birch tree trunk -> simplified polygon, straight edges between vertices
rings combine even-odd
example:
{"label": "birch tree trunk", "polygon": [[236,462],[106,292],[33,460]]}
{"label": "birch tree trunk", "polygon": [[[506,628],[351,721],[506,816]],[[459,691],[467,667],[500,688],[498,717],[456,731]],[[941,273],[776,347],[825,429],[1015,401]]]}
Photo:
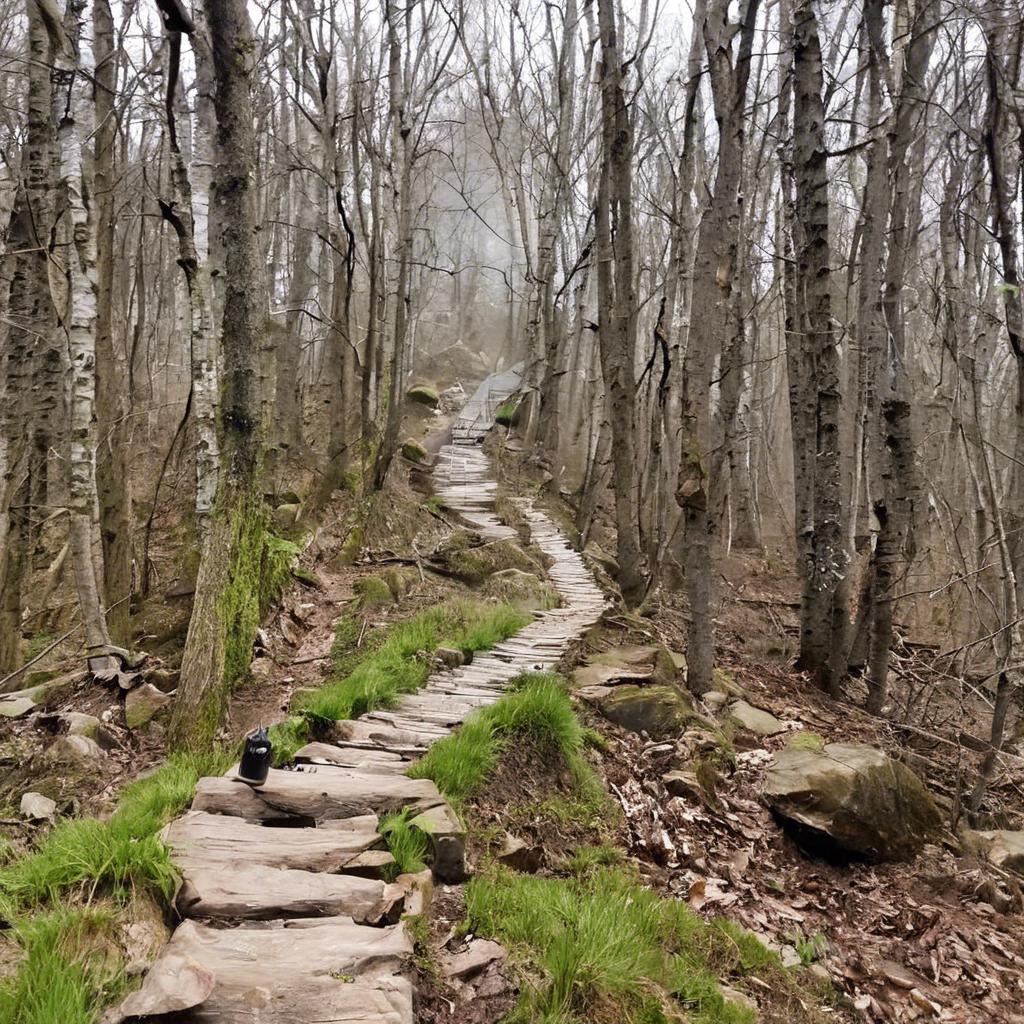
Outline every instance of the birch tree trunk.
{"label": "birch tree trunk", "polygon": [[81,29],[85,4],[70,0],[65,22],[69,33],[59,50],[55,44],[54,103],[62,211],[55,230],[61,249],[66,283],[63,309],[58,307],[58,319],[67,340],[70,363],[70,426],[68,452],[70,543],[80,609],[86,633],[86,657],[93,671],[110,667],[108,648],[110,644],[102,596],[103,565],[99,529],[96,471],[96,353],[97,297],[96,223],[91,201],[95,194],[88,149],[94,125],[91,84],[94,68],[90,39]]}

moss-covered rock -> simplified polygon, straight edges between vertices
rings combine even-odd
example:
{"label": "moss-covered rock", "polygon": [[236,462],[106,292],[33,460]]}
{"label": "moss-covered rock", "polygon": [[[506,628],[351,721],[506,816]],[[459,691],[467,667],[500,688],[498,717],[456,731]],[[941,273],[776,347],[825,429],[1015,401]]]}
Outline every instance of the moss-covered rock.
{"label": "moss-covered rock", "polygon": [[415,572],[395,566],[391,566],[383,572],[382,577],[395,601],[399,601],[408,594],[411,587],[417,578]]}
{"label": "moss-covered rock", "polygon": [[510,569],[536,573],[541,567],[514,541],[502,539],[475,546],[459,543],[448,543],[434,553],[434,559],[441,562],[449,572],[471,584],[481,583],[494,574]]}
{"label": "moss-covered rock", "polygon": [[128,728],[134,730],[142,728],[147,725],[170,706],[172,702],[172,698],[151,684],[147,683],[134,689],[127,694],[125,701],[125,721]]}
{"label": "moss-covered rock", "polygon": [[365,576],[355,581],[353,588],[358,598],[360,606],[364,608],[380,607],[393,603],[394,599],[392,592],[386,581],[376,576]]}
{"label": "moss-covered rock", "polygon": [[341,568],[353,565],[361,553],[364,539],[363,529],[359,526],[353,526],[349,532],[338,553],[332,560],[332,567]]}
{"label": "moss-covered rock", "polygon": [[434,387],[424,384],[417,384],[410,388],[406,393],[407,399],[413,402],[427,406],[430,408],[435,408],[439,405],[440,397],[438,392]]}
{"label": "moss-covered rock", "polygon": [[283,504],[276,507],[271,513],[271,521],[276,532],[282,535],[286,535],[294,531],[302,510],[299,503],[293,504]]}
{"label": "moss-covered rock", "polygon": [[580,693],[587,699],[591,700],[608,720],[633,732],[644,732],[653,737],[679,736],[696,716],[688,697],[676,687],[669,685],[641,685],[624,684],[610,687],[589,687]]}
{"label": "moss-covered rock", "polygon": [[617,647],[588,657],[588,664],[600,670],[593,674],[603,674],[606,680],[644,677],[655,683],[671,685],[685,681],[685,671],[680,671],[674,656],[667,648],[659,644]]}
{"label": "moss-covered rock", "polygon": [[401,452],[402,456],[413,463],[420,464],[426,461],[429,454],[424,446],[418,442],[412,439],[408,439],[401,445]]}
{"label": "moss-covered rock", "polygon": [[504,426],[513,426],[518,425],[521,402],[519,396],[511,396],[496,409],[495,414],[495,422]]}
{"label": "moss-covered rock", "polygon": [[559,606],[559,599],[557,591],[533,572],[528,572],[515,568],[510,568],[492,574],[481,584],[481,594],[499,601],[511,603],[530,610],[545,610]]}
{"label": "moss-covered rock", "polygon": [[908,767],[888,757],[884,752],[868,745],[831,743],[821,749],[791,748],[777,752],[765,778],[764,794],[773,810],[782,818],[828,838],[842,850],[874,861],[905,860],[914,856],[941,824],[941,815],[933,799],[919,779]]}

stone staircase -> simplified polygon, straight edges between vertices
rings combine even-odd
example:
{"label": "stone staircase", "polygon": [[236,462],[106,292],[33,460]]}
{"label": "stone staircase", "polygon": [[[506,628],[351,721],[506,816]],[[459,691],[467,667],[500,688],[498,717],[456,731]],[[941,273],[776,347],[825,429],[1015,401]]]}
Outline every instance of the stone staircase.
{"label": "stone staircase", "polygon": [[[451,883],[465,878],[463,828],[432,782],[405,777],[407,765],[479,707],[498,701],[509,681],[523,672],[554,667],[568,646],[599,619],[607,603],[584,563],[547,516],[522,499],[518,502],[535,543],[553,562],[548,574],[561,599],[561,607],[541,613],[521,631],[468,665],[434,673],[418,692],[403,697],[394,708],[339,724],[337,744],[311,743],[298,752],[296,770],[272,770],[265,785],[256,789],[227,776],[199,780],[191,809],[168,826],[163,835],[183,880],[175,905],[183,920],[137,990],[107,1020],[162,1020],[203,1024],[412,1024],[411,943],[401,915],[423,912],[431,896],[430,872],[385,881],[391,858],[377,829],[382,815],[409,807],[432,842],[432,876]],[[517,536],[492,513],[496,486],[475,432],[494,415],[475,416],[472,430],[442,449],[435,470],[436,491],[442,502],[487,539]]]}

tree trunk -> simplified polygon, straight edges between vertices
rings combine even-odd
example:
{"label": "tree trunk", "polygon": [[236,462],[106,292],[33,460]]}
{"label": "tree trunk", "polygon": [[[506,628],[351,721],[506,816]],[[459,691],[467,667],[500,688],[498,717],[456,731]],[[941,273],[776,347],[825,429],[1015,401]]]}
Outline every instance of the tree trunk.
{"label": "tree trunk", "polygon": [[840,696],[844,668],[847,612],[840,586],[849,569],[843,534],[841,462],[839,444],[841,394],[838,351],[831,311],[828,173],[824,122],[822,54],[813,0],[796,0],[793,13],[794,214],[797,229],[796,260],[796,297],[805,355],[800,368],[810,368],[814,427],[806,439],[815,447],[801,454],[802,471],[812,473],[812,526],[803,569],[805,582],[801,613],[800,668],[813,674],[820,687],[835,697]]}
{"label": "tree trunk", "polygon": [[218,422],[220,434],[220,483],[203,546],[193,608],[182,661],[180,685],[169,729],[169,741],[177,748],[201,748],[210,745],[219,727],[230,685],[247,670],[272,560],[258,482],[262,450],[257,370],[265,321],[265,284],[262,267],[255,183],[256,144],[252,117],[253,37],[245,0],[203,0],[212,46],[218,138],[218,159],[211,206],[214,230],[224,253],[224,301],[221,340],[224,374]]}
{"label": "tree trunk", "polygon": [[689,688],[700,695],[713,687],[714,640],[711,535],[709,512],[712,450],[710,394],[712,366],[716,352],[721,354],[731,334],[730,302],[740,219],[740,184],[745,136],[743,114],[758,0],[746,0],[740,11],[740,42],[735,68],[732,51],[733,26],[729,24],[727,0],[711,0],[703,28],[719,135],[718,165],[710,204],[702,218],[695,256],[690,322],[684,367],[683,406],[683,436],[677,498],[683,513],[685,533],[684,569],[690,612],[687,647]]}
{"label": "tree trunk", "polygon": [[613,0],[599,0],[598,11],[601,42],[601,99],[602,144],[600,178],[596,215],[598,274],[599,343],[602,372],[609,395],[613,441],[612,449],[619,583],[626,603],[635,606],[643,597],[646,581],[640,542],[637,491],[637,466],[634,417],[636,312],[632,223],[632,183],[633,131],[623,89],[623,72],[620,60]]}
{"label": "tree trunk", "polygon": [[66,337],[70,361],[70,427],[68,451],[70,542],[81,615],[85,627],[87,660],[93,669],[107,668],[109,639],[102,596],[103,564],[99,530],[96,467],[96,352],[97,305],[96,223],[91,201],[95,195],[88,149],[94,124],[91,85],[93,62],[90,42],[81,25],[82,7],[70,7],[65,23],[69,31],[64,47],[55,56],[54,95],[54,119],[56,123],[62,214],[54,233],[61,243],[61,250],[66,283],[63,309],[58,308],[58,317]]}
{"label": "tree trunk", "polygon": [[133,557],[131,497],[128,464],[130,445],[129,397],[124,384],[125,378],[115,354],[113,333],[115,248],[115,146],[117,125],[114,108],[117,84],[118,54],[114,46],[114,29],[109,0],[93,0],[93,16],[96,71],[95,96],[95,173],[97,288],[96,335],[96,400],[98,444],[96,470],[103,558],[103,593],[107,609],[107,624],[111,637],[120,644],[127,644]]}

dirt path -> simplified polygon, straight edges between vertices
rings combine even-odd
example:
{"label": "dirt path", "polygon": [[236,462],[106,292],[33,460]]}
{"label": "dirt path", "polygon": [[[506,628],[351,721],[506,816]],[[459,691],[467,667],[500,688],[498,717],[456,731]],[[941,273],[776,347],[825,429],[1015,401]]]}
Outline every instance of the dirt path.
{"label": "dirt path", "polygon": [[[433,674],[422,688],[387,711],[372,712],[348,724],[348,739],[335,745],[312,743],[298,753],[296,771],[272,770],[265,786],[255,789],[228,776],[200,779],[191,809],[169,826],[164,835],[183,880],[176,907],[184,919],[138,989],[110,1020],[182,1013],[191,1024],[309,1024],[333,1021],[361,1024],[412,1024],[411,939],[400,916],[422,911],[432,889],[429,878],[402,875],[392,883],[384,881],[391,859],[377,830],[382,814],[410,807],[433,845],[433,875],[448,882],[465,877],[463,828],[432,782],[407,778],[407,763],[446,735],[476,708],[499,700],[508,681],[525,671],[555,666],[567,648],[601,617],[606,601],[581,558],[546,515],[523,499],[518,503],[535,543],[552,563],[548,574],[562,602],[471,664]],[[447,508],[490,539],[515,535],[492,512],[496,488],[487,459],[475,442],[492,423],[476,411],[471,428],[456,433],[462,442],[442,446],[434,476],[437,494]],[[486,407],[492,415],[505,382],[500,380]]]}

